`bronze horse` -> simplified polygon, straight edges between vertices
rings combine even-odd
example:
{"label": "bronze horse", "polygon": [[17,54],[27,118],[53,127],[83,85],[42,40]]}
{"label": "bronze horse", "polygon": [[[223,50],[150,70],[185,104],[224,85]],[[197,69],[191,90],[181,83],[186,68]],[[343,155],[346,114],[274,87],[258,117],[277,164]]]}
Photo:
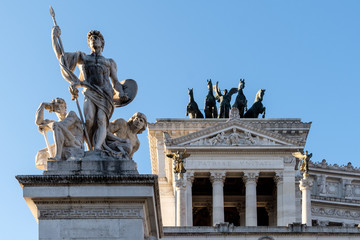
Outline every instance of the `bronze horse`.
{"label": "bronze horse", "polygon": [[203,114],[200,111],[197,104],[194,100],[193,93],[193,89],[191,88],[192,89],[188,89],[189,98],[189,102],[187,106],[187,109],[186,116],[189,116],[189,118],[204,118]]}
{"label": "bronze horse", "polygon": [[262,103],[264,92],[265,94],[265,89],[260,89],[257,93],[255,99],[255,100],[251,108],[245,113],[244,118],[258,118],[259,113],[260,114],[263,114],[262,118],[265,118],[265,108]]}
{"label": "bronze horse", "polygon": [[205,106],[204,111],[206,119],[207,118],[217,118],[218,114],[217,110],[215,96],[214,98],[213,91],[213,86],[210,78],[209,80],[207,80],[208,93],[205,99]]}
{"label": "bronze horse", "polygon": [[243,92],[243,90],[245,87],[245,81],[244,79],[240,79],[240,82],[238,88],[238,93],[235,101],[233,105],[232,104],[232,108],[236,108],[239,110],[240,118],[244,118],[244,111],[247,111],[247,100]]}

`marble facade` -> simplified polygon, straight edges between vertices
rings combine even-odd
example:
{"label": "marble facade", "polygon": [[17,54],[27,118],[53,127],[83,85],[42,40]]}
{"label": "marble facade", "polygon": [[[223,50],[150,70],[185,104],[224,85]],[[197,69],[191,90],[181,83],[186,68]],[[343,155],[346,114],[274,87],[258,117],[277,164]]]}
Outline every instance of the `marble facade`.
{"label": "marble facade", "polygon": [[[162,211],[168,213],[162,217],[164,226],[192,226],[192,218],[193,206],[201,204],[200,202],[192,202],[196,198],[191,196],[191,189],[193,178],[208,178],[212,186],[212,199],[204,201],[211,207],[212,225],[224,222],[224,207],[235,207],[244,209],[239,215],[243,220],[241,224],[247,226],[257,226],[257,208],[261,206],[267,209],[273,226],[285,226],[296,221],[296,208],[295,159],[291,153],[304,147],[311,123],[304,123],[297,119],[203,119],[199,120],[193,119],[158,119],[156,123],[150,124],[148,129],[152,167],[153,174],[159,174],[160,195]],[[243,198],[238,201],[224,198],[224,181],[231,178],[242,179],[246,192]],[[192,155],[186,159],[185,167],[188,171],[182,179],[173,174],[171,159],[165,157],[167,153],[185,150]],[[270,179],[276,186],[276,201],[270,202],[263,199],[257,200],[257,178]]]}
{"label": "marble facade", "polygon": [[[199,208],[207,209],[209,221],[201,228],[219,226],[226,222],[227,209],[236,208],[239,222],[232,228],[258,226],[260,229],[258,215],[262,218],[267,214],[268,221],[265,226],[272,227],[284,227],[297,223],[306,222],[308,226],[320,227],[331,226],[354,227],[360,223],[360,169],[355,168],[350,164],[346,166],[329,165],[325,161],[318,163],[310,163],[311,171],[308,182],[300,182],[302,177],[299,171],[295,171],[295,159],[290,153],[304,149],[311,123],[303,123],[300,119],[231,119],[159,119],[154,123],[148,125],[148,133],[152,169],[152,173],[159,175],[160,200],[165,239],[173,239],[169,235],[180,237],[181,233],[192,230],[182,227],[197,226],[194,217]],[[192,155],[185,160],[186,174],[181,178],[173,173],[173,163],[171,159],[167,158],[166,154],[177,151],[185,150]],[[242,182],[243,194],[238,196],[229,195],[226,184],[232,180]],[[211,192],[206,196],[199,196],[194,193],[198,179],[206,181]],[[267,183],[273,183],[273,192],[271,196],[264,196],[259,193]],[[307,209],[302,208],[302,197],[308,199]],[[265,211],[265,215],[261,215],[260,210]]]}

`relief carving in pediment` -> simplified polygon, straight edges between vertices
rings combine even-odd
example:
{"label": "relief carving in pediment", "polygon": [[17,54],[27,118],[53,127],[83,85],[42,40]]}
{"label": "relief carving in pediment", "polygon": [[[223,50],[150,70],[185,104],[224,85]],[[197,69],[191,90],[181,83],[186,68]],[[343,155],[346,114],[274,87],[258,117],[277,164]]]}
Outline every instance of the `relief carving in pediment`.
{"label": "relief carving in pediment", "polygon": [[198,140],[193,142],[189,143],[189,145],[199,145],[220,146],[229,146],[252,145],[280,145],[273,140],[255,135],[248,131],[244,131],[234,128],[232,130],[225,132],[221,132],[211,136],[204,138]]}

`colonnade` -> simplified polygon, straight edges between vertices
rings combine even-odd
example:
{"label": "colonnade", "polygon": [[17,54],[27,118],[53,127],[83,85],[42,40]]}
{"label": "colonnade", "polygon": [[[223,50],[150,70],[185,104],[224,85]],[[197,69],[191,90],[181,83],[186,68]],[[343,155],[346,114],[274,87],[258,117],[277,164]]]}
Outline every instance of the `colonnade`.
{"label": "colonnade", "polygon": [[[276,212],[270,211],[269,215],[275,213],[276,217],[276,221],[272,224],[279,226],[286,226],[287,224],[295,222],[295,177],[293,171],[275,171],[274,181],[277,189],[276,200]],[[192,186],[194,179],[194,171],[188,171],[184,177],[180,178],[175,181],[176,189],[176,226],[193,226],[193,219]],[[245,206],[238,205],[238,209],[241,223],[245,221],[245,226],[257,226],[257,194],[256,187],[259,176],[259,171],[244,171],[243,174],[242,179],[245,185]],[[212,184],[212,221],[213,225],[224,222],[224,184],[226,177],[226,171],[210,171],[210,180]],[[268,211],[270,205],[273,210],[275,205],[270,204],[267,205]]]}

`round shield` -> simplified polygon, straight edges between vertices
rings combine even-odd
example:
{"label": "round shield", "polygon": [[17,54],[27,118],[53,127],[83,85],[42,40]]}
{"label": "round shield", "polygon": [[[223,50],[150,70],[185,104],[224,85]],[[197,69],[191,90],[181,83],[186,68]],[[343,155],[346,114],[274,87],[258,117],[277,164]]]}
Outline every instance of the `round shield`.
{"label": "round shield", "polygon": [[127,94],[128,98],[128,100],[124,101],[121,99],[120,98],[118,93],[117,93],[113,96],[113,100],[115,107],[121,107],[125,106],[131,102],[133,101],[136,96],[138,88],[137,85],[136,81],[132,79],[127,79],[120,82],[120,83],[123,87],[125,94]]}

